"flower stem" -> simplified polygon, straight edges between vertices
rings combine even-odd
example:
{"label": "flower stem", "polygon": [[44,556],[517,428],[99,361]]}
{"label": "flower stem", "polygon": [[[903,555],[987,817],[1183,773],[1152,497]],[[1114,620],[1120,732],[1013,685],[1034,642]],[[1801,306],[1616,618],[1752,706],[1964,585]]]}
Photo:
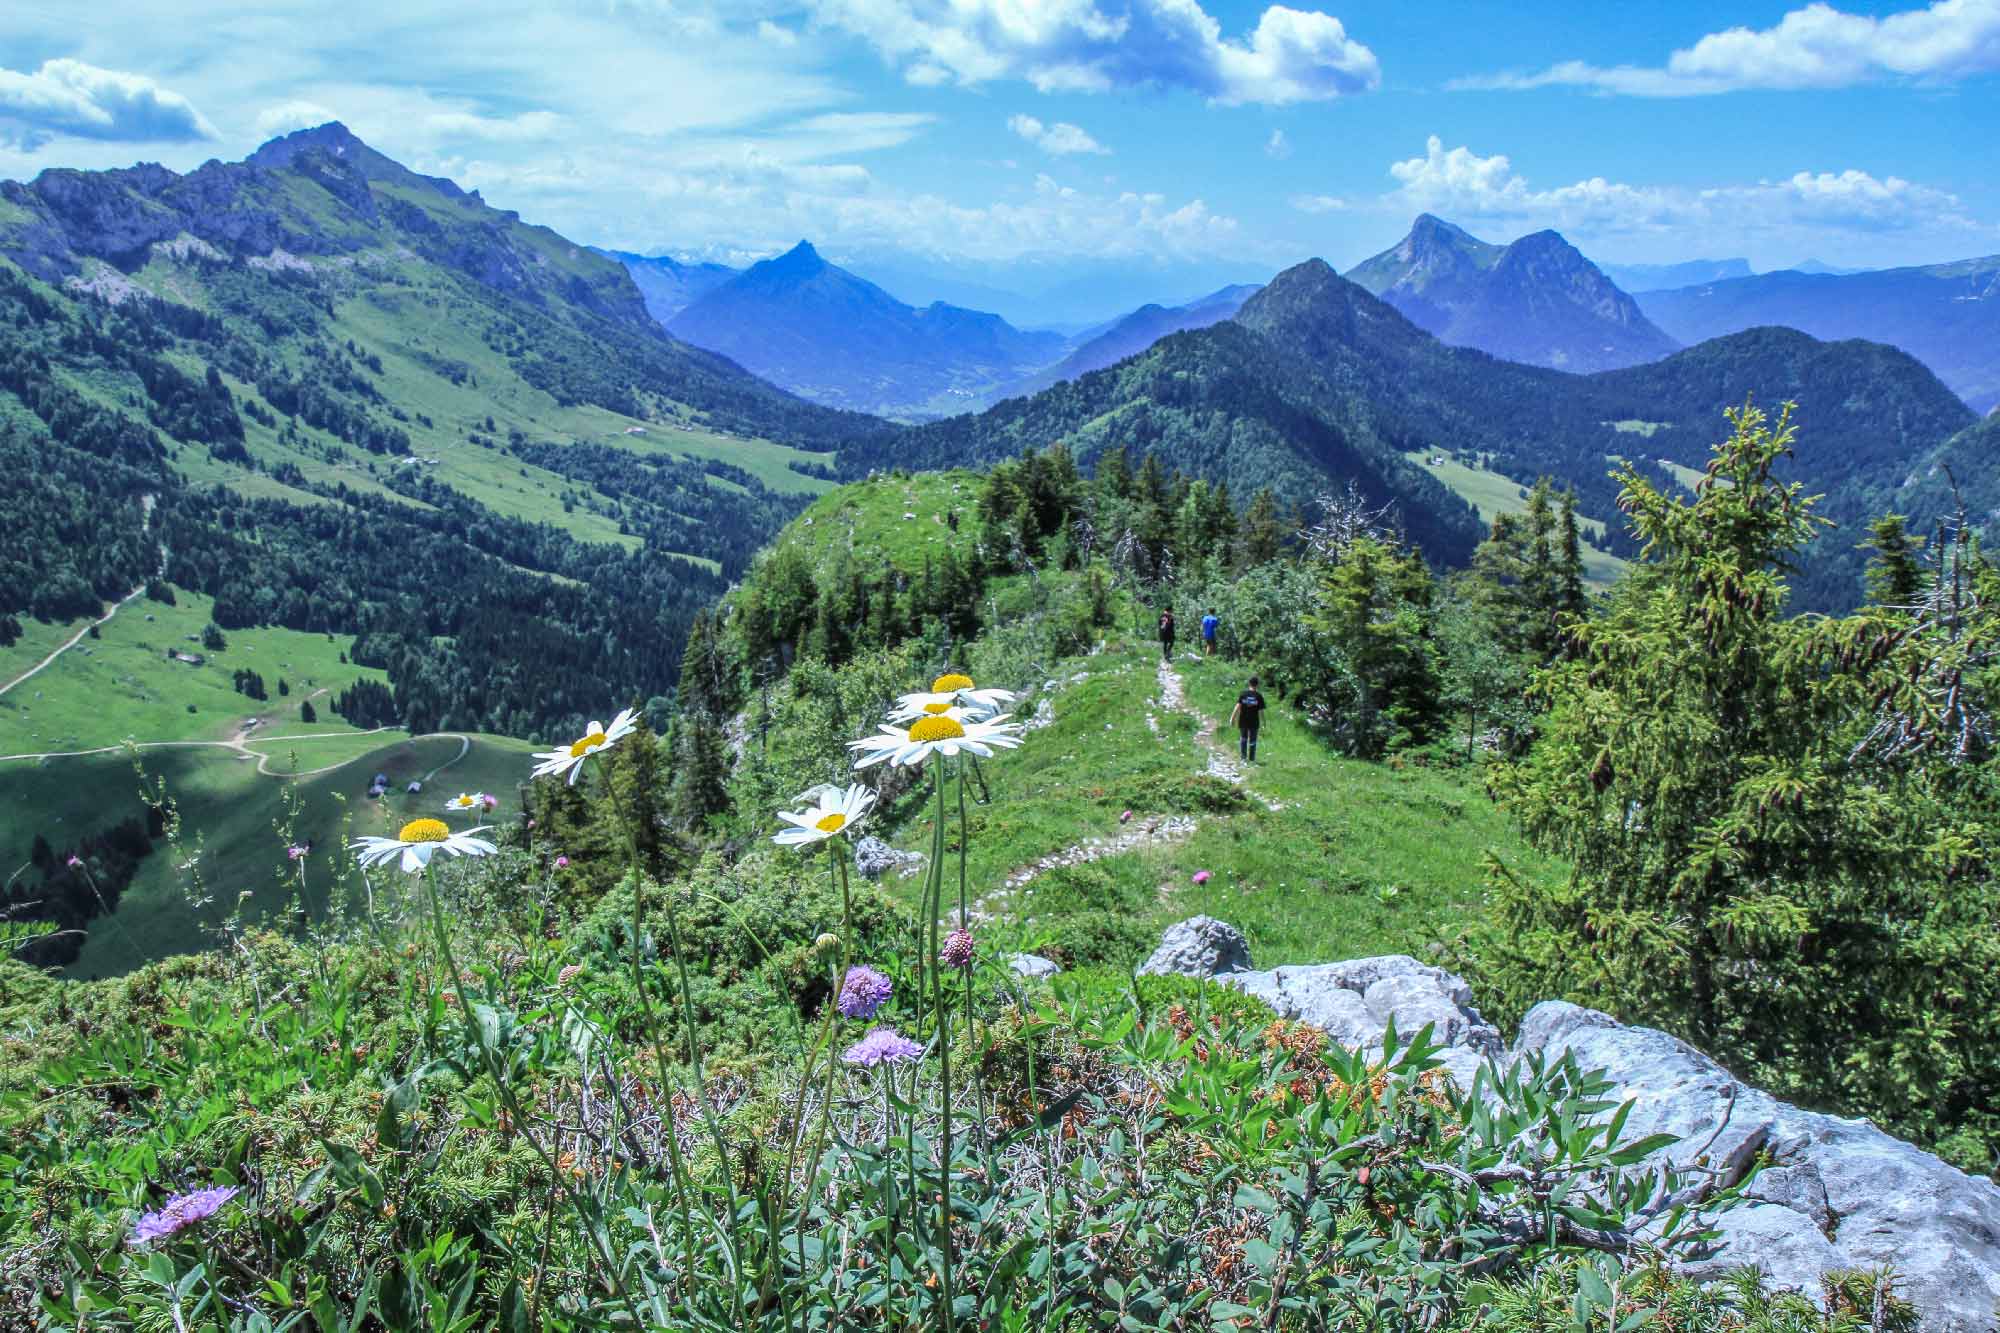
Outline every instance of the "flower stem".
{"label": "flower stem", "polygon": [[[937,801],[936,843],[939,855],[934,861],[934,879],[938,887],[933,903],[931,947],[923,963],[930,971],[939,1047],[941,1140],[940,1145],[940,1213],[939,1242],[943,1264],[939,1326],[943,1333],[951,1333],[953,1326],[953,1290],[954,1264],[952,1230],[951,1180],[953,1160],[949,1017],[943,987],[943,966],[938,957],[943,875],[941,862],[944,823],[946,818],[944,760],[939,757],[934,773]],[[961,860],[965,850],[961,833]]]}

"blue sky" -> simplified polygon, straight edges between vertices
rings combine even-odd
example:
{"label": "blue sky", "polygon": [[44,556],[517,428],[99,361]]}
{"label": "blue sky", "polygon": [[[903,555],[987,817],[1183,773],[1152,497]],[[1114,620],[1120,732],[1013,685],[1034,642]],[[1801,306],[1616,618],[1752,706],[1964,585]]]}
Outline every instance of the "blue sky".
{"label": "blue sky", "polygon": [[1211,0],[824,0],[729,4],[631,0],[587,4],[244,4],[99,0],[82,23],[70,1],[16,0],[0,14],[0,176],[156,159],[178,169],[245,154],[272,134],[336,116],[380,150],[592,244],[745,261],[808,238],[854,266],[1026,290],[1100,273],[1154,273],[1167,284],[1260,274],[1316,254],[1344,268],[1395,241],[1427,209],[1496,241],[1551,225],[1607,263],[1744,255],[1762,269],[1808,257],[1860,267],[2000,252],[2000,0],[1908,4],[1444,5],[1363,0],[1277,5]]}

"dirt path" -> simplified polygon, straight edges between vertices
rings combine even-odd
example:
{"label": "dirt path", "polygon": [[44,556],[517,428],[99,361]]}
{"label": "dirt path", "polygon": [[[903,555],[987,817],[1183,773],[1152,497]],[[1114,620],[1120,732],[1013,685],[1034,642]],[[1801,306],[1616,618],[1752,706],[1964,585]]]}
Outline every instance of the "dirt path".
{"label": "dirt path", "polygon": [[[1227,742],[1217,742],[1215,736],[1219,722],[1203,714],[1188,702],[1184,680],[1168,661],[1162,661],[1158,666],[1159,702],[1167,710],[1187,713],[1197,720],[1196,742],[1206,754],[1206,774],[1240,787],[1273,812],[1283,809],[1283,804],[1260,793],[1248,782],[1239,758],[1228,753]],[[1148,721],[1157,731],[1157,725],[1149,713]]]}
{"label": "dirt path", "polygon": [[[111,620],[120,609],[143,594],[147,585],[142,583],[105,610],[103,615],[85,625],[33,667],[0,686],[0,697],[46,668],[85,637],[89,632]],[[156,505],[156,497],[149,494],[140,496],[144,528],[150,529],[150,521]],[[159,548],[159,564],[156,577],[164,575],[167,563],[167,552],[163,544]]]}
{"label": "dirt path", "polygon": [[68,639],[35,665],[8,682],[0,685],[0,695],[4,695],[50,666],[64,653],[75,646],[92,630],[108,622],[122,607],[143,594],[146,585],[140,585],[114,604],[100,617],[87,623]]}
{"label": "dirt path", "polygon": [[[234,740],[146,742],[81,750],[0,755],[0,762],[15,760],[40,760],[120,752],[129,748],[141,750],[171,748],[218,748],[227,750],[244,760],[257,759],[256,771],[262,776],[296,779],[320,776],[358,762],[367,756],[357,756],[318,768],[292,773],[276,773],[269,767],[274,756],[256,749],[240,737]],[[270,746],[384,733],[391,730],[385,726],[364,731],[325,733],[302,736],[257,737],[256,745]],[[409,738],[412,742],[434,739],[456,739],[461,743],[459,752],[423,776],[419,781],[427,782],[438,773],[464,759],[471,747],[471,737],[458,733],[433,733]]]}

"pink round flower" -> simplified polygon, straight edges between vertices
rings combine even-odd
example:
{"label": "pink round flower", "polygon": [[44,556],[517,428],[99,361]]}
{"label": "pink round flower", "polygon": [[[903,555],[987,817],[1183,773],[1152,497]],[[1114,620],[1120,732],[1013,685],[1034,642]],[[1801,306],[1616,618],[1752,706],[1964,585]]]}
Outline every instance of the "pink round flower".
{"label": "pink round flower", "polygon": [[66,863],[68,867],[72,869],[82,868],[84,864],[83,860],[77,854],[71,854],[68,858]]}
{"label": "pink round flower", "polygon": [[496,796],[489,794],[482,794],[480,800],[485,810],[490,811],[496,810],[499,803]]}
{"label": "pink round flower", "polygon": [[948,935],[940,951],[939,960],[943,966],[959,970],[970,969],[974,958],[975,944],[973,935],[966,929],[955,929]]}
{"label": "pink round flower", "polygon": [[1195,884],[1205,884],[1210,880],[1211,876],[1210,872],[1206,870],[1200,870],[1193,874],[1192,879]]}
{"label": "pink round flower", "polygon": [[1119,819],[1121,823],[1129,822],[1133,816],[1133,810],[1127,809],[1120,814]]}
{"label": "pink round flower", "polygon": [[559,870],[568,868],[570,861],[566,855],[560,855],[555,858],[554,867]]}
{"label": "pink round flower", "polygon": [[287,849],[288,858],[294,861],[302,860],[308,855],[309,849],[301,844],[292,844]]}

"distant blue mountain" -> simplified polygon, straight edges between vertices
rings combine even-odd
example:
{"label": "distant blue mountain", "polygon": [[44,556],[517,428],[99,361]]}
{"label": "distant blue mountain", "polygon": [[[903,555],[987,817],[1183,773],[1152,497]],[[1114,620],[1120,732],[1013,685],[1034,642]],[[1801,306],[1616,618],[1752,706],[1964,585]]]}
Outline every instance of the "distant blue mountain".
{"label": "distant blue mountain", "polygon": [[668,327],[678,338],[724,355],[760,375],[812,401],[902,418],[935,417],[983,406],[999,388],[1062,357],[1068,342],[1057,333],[1020,331],[999,316],[937,302],[921,309],[905,304],[871,282],[828,262],[803,240],[791,252],[759,263],[708,291],[669,320]]}
{"label": "distant blue mountain", "polygon": [[1825,340],[1860,338],[1896,346],[1921,361],[1975,410],[1985,414],[2000,404],[2000,255],[1945,264],[1830,275],[1791,270],[1642,294],[1636,299],[1649,317],[1670,334],[1691,343],[1759,326],[1778,325],[1796,329]]}
{"label": "distant blue mountain", "polygon": [[1619,287],[1628,293],[1672,289],[1701,283],[1753,276],[1753,271],[1747,259],[1732,258],[1716,260],[1701,259],[1665,264],[1598,264],[1599,269]]}
{"label": "distant blue mountain", "polygon": [[1060,362],[1007,389],[1006,396],[1026,395],[1114,364],[1142,352],[1163,337],[1186,330],[1204,328],[1229,318],[1260,288],[1253,283],[1225,287],[1186,305],[1172,307],[1150,304],[1095,330],[1087,330],[1085,340]]}
{"label": "distant blue mountain", "polygon": [[678,261],[669,256],[644,256],[628,252],[601,250],[603,254],[620,262],[630,274],[640,291],[648,313],[664,326],[696,299],[737,275],[739,270],[715,263]]}

